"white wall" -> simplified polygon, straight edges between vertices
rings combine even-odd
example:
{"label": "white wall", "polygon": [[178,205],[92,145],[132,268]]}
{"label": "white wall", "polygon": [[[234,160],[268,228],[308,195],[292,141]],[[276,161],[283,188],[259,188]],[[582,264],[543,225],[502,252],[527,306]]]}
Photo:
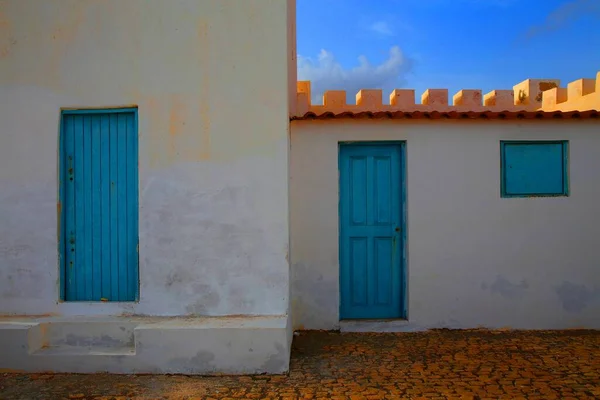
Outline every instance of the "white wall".
{"label": "white wall", "polygon": [[[332,329],[339,326],[338,189],[338,141],[406,140],[407,164],[407,214],[408,322],[405,329],[490,327],[543,328],[600,327],[600,124],[596,121],[380,121],[361,121],[345,119],[332,121],[296,121],[292,123],[290,182],[291,201],[292,307],[293,322],[296,329]],[[570,144],[570,197],[554,198],[500,198],[500,139],[567,139]]]}
{"label": "white wall", "polygon": [[[289,293],[288,240],[288,80],[291,30],[286,22],[293,0],[105,0],[7,0],[0,2],[0,208],[0,314],[114,314],[127,313],[161,315],[287,314]],[[131,105],[139,106],[140,174],[140,303],[114,304],[58,303],[57,172],[59,117],[61,107],[107,107]]]}

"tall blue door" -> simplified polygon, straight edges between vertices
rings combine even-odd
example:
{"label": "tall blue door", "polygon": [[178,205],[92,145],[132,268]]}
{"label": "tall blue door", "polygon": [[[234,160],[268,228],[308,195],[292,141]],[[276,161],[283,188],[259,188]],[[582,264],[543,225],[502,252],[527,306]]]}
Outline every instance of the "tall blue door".
{"label": "tall blue door", "polygon": [[115,110],[99,110],[63,111],[61,125],[61,195],[62,207],[61,252],[62,269],[61,280],[62,298],[66,301],[135,301],[138,295],[138,154],[137,109],[119,109]]}
{"label": "tall blue door", "polygon": [[403,146],[399,144],[349,144],[340,146],[339,166],[340,170],[340,273],[341,300],[340,313],[341,319],[389,319],[405,317],[404,297],[403,244]]}

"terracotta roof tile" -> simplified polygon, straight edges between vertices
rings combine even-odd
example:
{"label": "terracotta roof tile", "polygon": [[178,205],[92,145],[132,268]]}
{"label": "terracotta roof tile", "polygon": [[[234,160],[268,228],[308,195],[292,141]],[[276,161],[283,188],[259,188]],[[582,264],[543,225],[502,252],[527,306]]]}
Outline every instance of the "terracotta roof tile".
{"label": "terracotta roof tile", "polygon": [[522,111],[471,111],[467,112],[455,111],[442,112],[434,111],[411,111],[407,112],[401,111],[385,111],[373,112],[369,111],[355,112],[348,111],[336,113],[332,112],[324,112],[319,114],[312,112],[308,112],[301,116],[292,117],[291,120],[323,120],[351,118],[354,119],[476,119],[491,120],[534,119],[600,119],[600,111],[594,110],[578,112],[580,111],[530,111],[524,110]]}

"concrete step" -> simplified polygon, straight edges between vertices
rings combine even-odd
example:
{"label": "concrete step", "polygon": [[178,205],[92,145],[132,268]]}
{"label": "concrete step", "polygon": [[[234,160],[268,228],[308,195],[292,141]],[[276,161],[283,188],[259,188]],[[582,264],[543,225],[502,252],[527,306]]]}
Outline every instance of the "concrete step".
{"label": "concrete step", "polygon": [[99,372],[124,373],[242,374],[271,373],[283,373],[288,370],[292,334],[288,316],[244,316],[240,317],[62,317],[18,318],[0,317],[0,370],[9,371],[93,373]]}
{"label": "concrete step", "polygon": [[31,353],[34,356],[135,356],[136,352],[134,347],[115,347],[111,348],[107,347],[88,347],[62,346],[51,346],[47,347],[44,347]]}
{"label": "concrete step", "polygon": [[111,348],[134,347],[134,329],[139,324],[123,319],[106,319],[82,318],[78,320],[71,320],[52,322],[40,322],[40,330],[44,333],[44,347],[54,347],[107,348]]}
{"label": "concrete step", "polygon": [[40,348],[42,344],[41,339],[41,333],[39,329],[39,323],[32,321],[11,321],[10,320],[0,322],[0,360],[2,357],[23,356]]}

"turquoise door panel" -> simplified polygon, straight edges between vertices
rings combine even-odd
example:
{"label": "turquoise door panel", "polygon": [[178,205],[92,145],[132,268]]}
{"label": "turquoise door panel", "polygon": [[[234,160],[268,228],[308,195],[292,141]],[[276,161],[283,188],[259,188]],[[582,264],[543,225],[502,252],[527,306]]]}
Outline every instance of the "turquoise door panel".
{"label": "turquoise door panel", "polygon": [[61,190],[62,204],[61,255],[61,298],[66,301],[135,301],[138,297],[138,152],[137,112],[134,108],[115,110],[98,110],[64,111],[62,115],[61,148]]}
{"label": "turquoise door panel", "polygon": [[341,319],[388,319],[405,317],[404,290],[404,255],[403,178],[403,144],[349,144],[340,146],[339,166],[340,172],[340,276],[341,299],[340,310]]}

